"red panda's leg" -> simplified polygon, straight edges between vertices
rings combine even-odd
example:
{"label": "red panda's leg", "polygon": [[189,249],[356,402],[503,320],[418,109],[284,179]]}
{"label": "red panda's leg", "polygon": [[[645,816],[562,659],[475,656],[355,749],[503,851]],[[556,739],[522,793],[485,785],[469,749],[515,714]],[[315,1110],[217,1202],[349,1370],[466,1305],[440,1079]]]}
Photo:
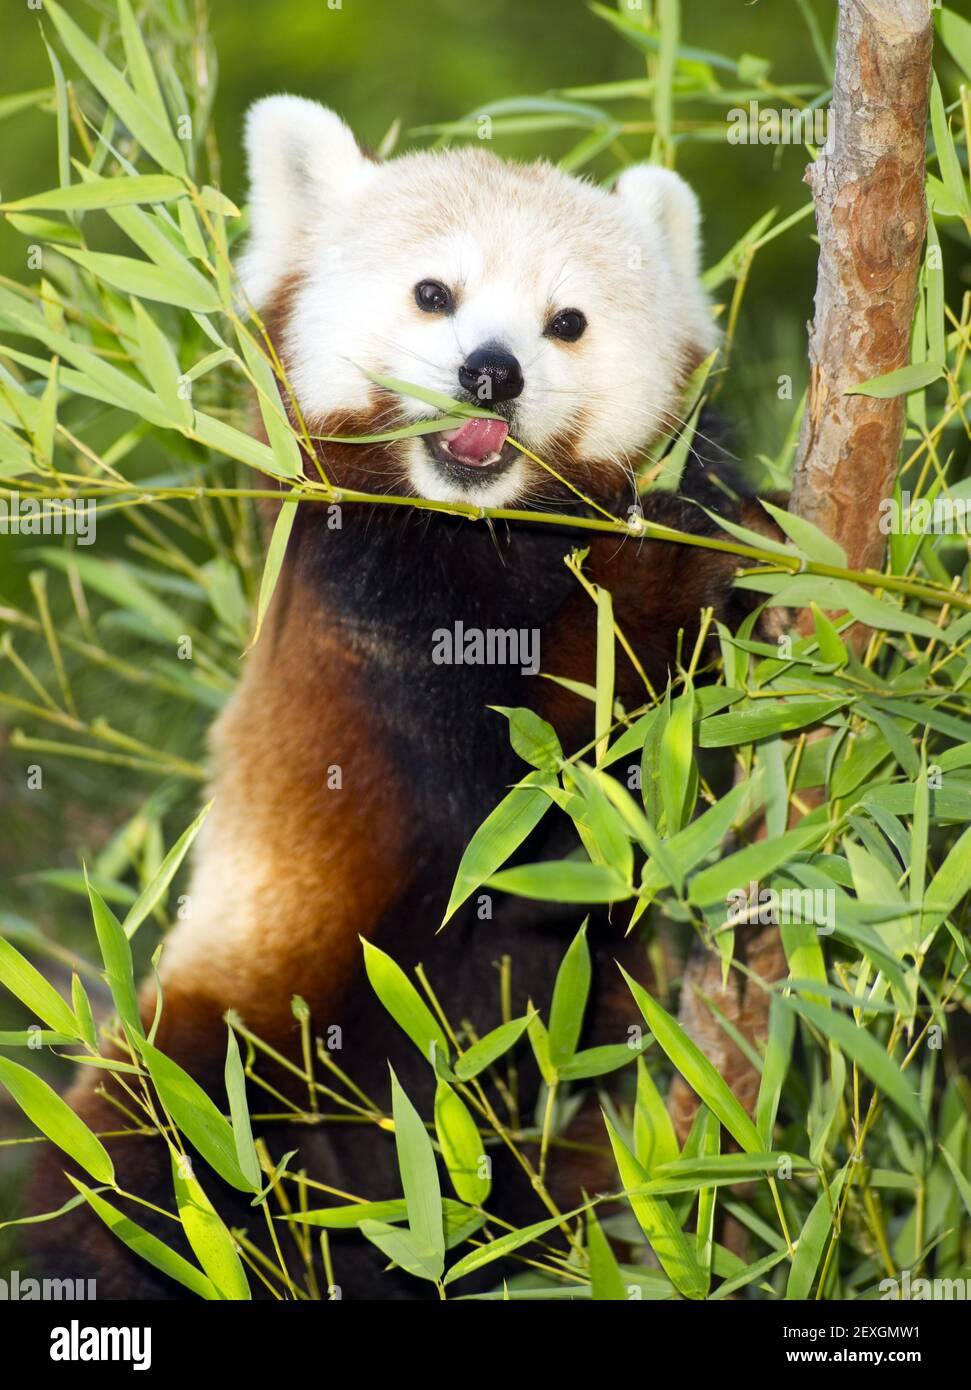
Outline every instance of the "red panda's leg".
{"label": "red panda's leg", "polygon": [[276,621],[250,656],[240,689],[214,728],[213,805],[196,845],[195,869],[183,915],[164,947],[161,972],[164,1001],[160,1045],[178,1052],[194,1046],[230,1006],[257,1032],[279,1047],[297,1034],[290,1006],[294,993],[306,997],[319,1031],[328,1025],[328,1013],[361,963],[360,935],[367,937],[407,886],[414,861],[409,814],[383,731],[346,643],[323,624],[314,597],[294,588]]}
{"label": "red panda's leg", "polygon": [[[294,591],[248,660],[241,686],[214,729],[213,805],[195,847],[195,866],[187,903],[162,952],[163,1008],[156,1043],[225,1104],[221,1080],[226,1050],[225,1010],[233,1008],[251,1029],[279,1050],[299,1056],[299,1028],[290,1005],[295,993],[307,998],[317,1033],[325,1032],[342,995],[361,968],[361,945],[407,886],[413,863],[408,814],[380,728],[366,721],[369,705],[346,647],[325,629],[311,599]],[[171,1297],[178,1289],[129,1252],[86,1208],[29,1229],[29,1247],[44,1269],[68,1277],[97,1277],[101,1297]],[[160,1138],[148,1136],[106,1139],[121,1187],[173,1211],[169,1156]],[[67,1096],[74,1108],[98,1134],[131,1128],[131,1122],[97,1088],[104,1087],[135,1108],[106,1073],[87,1068]],[[46,1146],[35,1167],[28,1202],[33,1214],[56,1209],[75,1193],[63,1173],[71,1166],[61,1152]],[[178,1224],[117,1199],[132,1218],[181,1249]],[[147,1024],[156,1011],[154,982],[143,990],[142,1009]],[[218,1207],[225,1215],[238,1195],[223,1188]],[[247,1226],[253,1218],[244,1201],[237,1220]]]}

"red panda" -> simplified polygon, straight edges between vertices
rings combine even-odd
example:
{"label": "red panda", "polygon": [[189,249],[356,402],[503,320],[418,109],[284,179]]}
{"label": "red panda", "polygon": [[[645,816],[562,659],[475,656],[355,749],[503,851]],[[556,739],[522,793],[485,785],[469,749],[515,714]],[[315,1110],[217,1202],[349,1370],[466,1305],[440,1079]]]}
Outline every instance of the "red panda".
{"label": "red panda", "polygon": [[[649,680],[663,691],[682,639],[690,651],[704,606],[729,623],[740,617],[732,556],[660,542],[525,523],[484,522],[405,506],[328,506],[300,505],[273,605],[235,696],[212,732],[212,809],[196,844],[190,918],[176,927],[163,948],[160,1047],[221,1098],[228,1008],[285,1057],[300,1047],[292,996],[307,1000],[317,1033],[340,1028],[343,1066],[367,1092],[386,1101],[388,1058],[417,1105],[429,1101],[429,1069],[383,1010],[364,977],[360,937],[378,943],[408,971],[419,960],[451,1013],[483,1033],[500,1021],[497,960],[511,956],[514,1010],[545,1004],[579,911],[497,899],[492,920],[480,921],[469,905],[436,936],[456,867],[473,832],[523,770],[496,706],[528,706],[553,724],[567,750],[591,739],[590,703],[535,672],[595,680],[596,610],[563,561],[581,543],[589,549],[583,572],[612,593],[616,618]],[[718,530],[688,497],[661,492],[638,499],[632,465],[676,423],[685,380],[716,340],[699,277],[699,215],[694,195],[674,173],[644,166],[627,169],[610,193],[544,164],[514,166],[479,148],[412,154],[381,164],[366,158],[336,115],[313,103],[280,96],[255,105],[248,122],[252,231],[240,268],[243,288],[267,325],[312,436],[371,434],[438,415],[435,405],[375,385],[375,374],[490,407],[495,417],[391,442],[362,445],[317,441],[317,464],[337,488],[584,515],[574,488],[618,518],[640,504],[648,518],[691,532]],[[177,1297],[180,1291],[81,1210],[33,1229],[36,1257],[62,1274],[97,1278],[99,1297]],[[297,1147],[300,1167],[335,1188],[378,1199],[399,1193],[392,1144],[373,1126],[282,1126],[267,1132],[274,1159]],[[644,945],[604,920],[594,934],[595,984],[589,1042],[621,1041],[635,1013],[611,958],[646,980]],[[334,1256],[344,1297],[413,1297],[415,1282],[382,1271],[378,1254],[357,1239]],[[157,1140],[123,1139],[110,1145],[122,1187],[169,1203],[168,1162]],[[444,633],[522,633],[537,648],[515,663],[440,660]],[[720,507],[726,495],[712,485],[723,456],[697,445],[682,490]],[[34,1178],[33,1208],[50,1210],[68,1197],[63,1155],[47,1154]],[[117,1130],[118,1114],[87,1075],[70,1099],[96,1130]],[[207,1171],[204,1183],[229,1222],[255,1227],[252,1209]],[[554,855],[571,847],[565,820],[531,841],[530,858]],[[630,707],[644,696],[641,674],[620,656],[616,694]],[[171,1242],[175,1226],[140,1209],[138,1219]],[[559,1181],[577,1187],[592,1180],[566,1166]],[[552,466],[552,474],[508,442],[512,437]],[[276,1067],[272,1083],[285,1094],[292,1078]],[[146,986],[144,1010],[155,1013],[155,987]]]}

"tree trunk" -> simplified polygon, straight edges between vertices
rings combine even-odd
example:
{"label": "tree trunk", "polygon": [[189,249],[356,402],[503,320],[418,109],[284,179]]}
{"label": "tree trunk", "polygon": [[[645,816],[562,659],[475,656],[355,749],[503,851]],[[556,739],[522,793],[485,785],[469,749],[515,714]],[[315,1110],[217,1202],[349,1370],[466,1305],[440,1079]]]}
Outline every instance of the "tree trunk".
{"label": "tree trunk", "polygon": [[[891,495],[904,431],[904,401],[843,394],[848,387],[907,365],[926,225],[925,144],[933,33],[929,0],[840,0],[834,91],[826,145],[805,176],[814,193],[820,247],[814,320],[809,327],[810,384],[790,507],[843,545],[851,568],[881,568],[886,541],[878,526],[880,500]],[[711,953],[689,959],[685,972],[678,1019],[750,1110],[758,1091],[758,1075],[699,996],[704,995],[752,1042],[764,1042],[767,1035],[768,995],[733,971],[722,991],[720,959]],[[768,981],[784,977],[787,967],[778,928],[769,927],[749,937],[744,947],[748,967]],[[668,1104],[682,1141],[697,1109],[697,1099],[679,1076],[674,1077]]]}
{"label": "tree trunk", "polygon": [[904,430],[904,397],[881,399],[843,394],[848,387],[907,365],[927,215],[924,193],[925,145],[932,44],[931,12],[927,0],[841,0],[834,89],[827,144],[806,175],[814,195],[820,247],[814,320],[809,333],[810,384],[790,507],[842,544],[852,568],[880,568],[886,540],[878,529],[879,503],[892,492]]}

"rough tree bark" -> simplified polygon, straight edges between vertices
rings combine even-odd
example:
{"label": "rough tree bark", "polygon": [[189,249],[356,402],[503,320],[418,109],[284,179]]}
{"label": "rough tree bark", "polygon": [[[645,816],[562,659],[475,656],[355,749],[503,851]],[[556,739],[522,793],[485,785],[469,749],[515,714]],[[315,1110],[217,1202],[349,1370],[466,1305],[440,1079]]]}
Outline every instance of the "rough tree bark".
{"label": "rough tree bark", "polygon": [[[834,90],[826,145],[805,176],[813,191],[820,246],[814,320],[809,326],[810,382],[790,507],[842,544],[852,568],[880,568],[886,542],[878,527],[880,500],[891,494],[904,432],[904,400],[844,395],[847,388],[907,364],[926,224],[924,158],[932,48],[932,26],[929,0],[840,0]],[[759,1077],[701,1000],[705,994],[751,1042],[767,1038],[767,993],[731,972],[726,990],[721,989],[721,962],[712,953],[686,967],[678,1018],[746,1106],[753,1108]],[[753,934],[744,946],[748,966],[768,981],[783,977],[787,968],[777,927]],[[685,1138],[698,1103],[691,1090],[676,1076],[668,1099],[681,1139]]]}
{"label": "rough tree bark", "polygon": [[846,388],[907,364],[927,216],[924,192],[924,158],[933,31],[928,0],[842,0],[829,139],[806,176],[814,195],[820,249],[814,319],[809,331],[810,385],[790,506],[843,545],[852,568],[880,568],[886,540],[877,527],[879,501],[891,494],[904,428],[904,400],[844,395]]}

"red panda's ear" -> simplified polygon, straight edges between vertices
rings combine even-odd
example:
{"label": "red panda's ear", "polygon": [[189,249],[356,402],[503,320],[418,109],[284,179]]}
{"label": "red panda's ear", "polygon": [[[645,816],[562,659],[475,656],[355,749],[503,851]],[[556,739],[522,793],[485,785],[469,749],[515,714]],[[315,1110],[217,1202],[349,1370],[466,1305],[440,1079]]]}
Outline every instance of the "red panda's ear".
{"label": "red panda's ear", "polygon": [[700,211],[698,201],[693,191],[681,177],[672,171],[655,165],[641,164],[626,169],[617,181],[616,192],[638,222],[650,225],[663,238],[668,253],[678,274],[684,277],[697,277],[700,272]]}
{"label": "red panda's ear", "polygon": [[617,181],[616,192],[649,244],[657,248],[675,275],[687,319],[699,348],[709,350],[717,340],[707,302],[701,283],[701,215],[697,197],[687,183],[674,172],[655,165],[641,164],[626,169]]}
{"label": "red panda's ear", "polygon": [[249,110],[246,120],[246,147],[250,184],[250,234],[239,269],[246,295],[257,308],[265,302],[276,286],[294,269],[303,238],[326,222],[329,211],[346,203],[373,172],[375,167],[361,152],[350,129],[334,112],[314,101],[286,94],[259,99]]}

